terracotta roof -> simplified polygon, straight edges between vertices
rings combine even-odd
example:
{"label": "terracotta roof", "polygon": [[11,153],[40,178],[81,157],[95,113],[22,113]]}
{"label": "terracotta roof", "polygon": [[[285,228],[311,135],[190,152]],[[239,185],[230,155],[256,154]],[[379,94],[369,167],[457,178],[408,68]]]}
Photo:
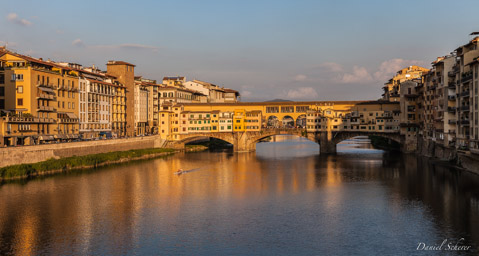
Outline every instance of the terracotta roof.
{"label": "terracotta roof", "polygon": [[98,80],[90,79],[87,78],[86,80],[90,81],[90,82],[102,84],[111,86],[120,87],[124,87],[121,85],[119,85],[111,83]]}
{"label": "terracotta roof", "polygon": [[184,77],[164,77],[163,80],[183,80],[186,78]]}
{"label": "terracotta roof", "polygon": [[29,62],[37,63],[48,66],[55,67],[66,70],[75,70],[71,68],[57,64],[54,62],[50,61],[46,61],[28,56],[13,52],[10,51],[5,49],[5,50],[1,51],[3,52],[2,56],[5,54],[10,54],[17,57],[21,58]]}
{"label": "terracotta roof", "polygon": [[296,102],[290,101],[292,102],[248,102],[226,103],[181,103],[185,106],[232,106],[230,105],[236,106],[240,106],[263,105],[272,106],[287,105],[311,105],[318,104],[318,106],[322,106],[324,104],[330,104],[330,106],[334,106],[334,104],[352,104],[350,105],[358,104],[364,102],[369,102],[367,101],[304,101]]}
{"label": "terracotta roof", "polygon": [[239,93],[239,92],[235,90],[227,88],[222,89],[226,92],[231,92],[240,94]]}
{"label": "terracotta roof", "polygon": [[168,90],[172,89],[184,91],[193,93],[198,94],[200,94],[205,96],[207,95],[205,95],[200,92],[193,90],[192,90],[185,88],[179,87],[167,86],[163,86],[165,87],[160,87],[157,89],[162,90]]}
{"label": "terracotta roof", "polygon": [[117,61],[111,60],[107,62],[107,65],[127,65],[135,67],[135,65],[124,61]]}

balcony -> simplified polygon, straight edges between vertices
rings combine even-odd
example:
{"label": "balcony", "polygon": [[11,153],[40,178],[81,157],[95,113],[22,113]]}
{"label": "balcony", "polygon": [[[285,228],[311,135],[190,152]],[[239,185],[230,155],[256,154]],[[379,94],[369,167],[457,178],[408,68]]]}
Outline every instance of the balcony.
{"label": "balcony", "polygon": [[56,96],[52,94],[40,94],[35,98],[39,99],[54,100],[56,100]]}
{"label": "balcony", "polygon": [[470,106],[468,105],[464,105],[466,106],[461,106],[460,109],[462,111],[470,111]]}
{"label": "balcony", "polygon": [[469,97],[470,95],[470,91],[463,91],[465,92],[461,92],[459,95],[462,97]]}
{"label": "balcony", "polygon": [[457,100],[456,99],[456,96],[454,95],[449,95],[448,98],[448,100],[453,101]]}
{"label": "balcony", "polygon": [[471,71],[467,72],[462,73],[462,77],[461,82],[463,83],[468,81],[472,79],[473,75]]}
{"label": "balcony", "polygon": [[53,107],[51,106],[38,106],[37,111],[40,111],[53,112],[57,110]]}
{"label": "balcony", "polygon": [[462,125],[469,126],[470,122],[469,120],[460,120],[462,121],[457,121]]}
{"label": "balcony", "polygon": [[41,82],[37,82],[36,87],[43,87],[47,88],[54,89],[54,86],[52,85],[46,84]]}
{"label": "balcony", "polygon": [[456,125],[456,120],[454,119],[450,119],[449,121],[448,119],[448,124],[454,125],[455,123]]}
{"label": "balcony", "polygon": [[38,123],[38,118],[30,117],[21,117],[10,116],[6,117],[3,117],[3,120],[12,123]]}
{"label": "balcony", "polygon": [[448,107],[447,110],[449,113],[455,113],[456,111],[456,107]]}
{"label": "balcony", "polygon": [[41,123],[55,123],[55,119],[51,118],[38,118],[38,122]]}
{"label": "balcony", "polygon": [[451,89],[455,89],[456,87],[456,82],[454,81],[450,81],[452,82],[448,82],[448,88]]}

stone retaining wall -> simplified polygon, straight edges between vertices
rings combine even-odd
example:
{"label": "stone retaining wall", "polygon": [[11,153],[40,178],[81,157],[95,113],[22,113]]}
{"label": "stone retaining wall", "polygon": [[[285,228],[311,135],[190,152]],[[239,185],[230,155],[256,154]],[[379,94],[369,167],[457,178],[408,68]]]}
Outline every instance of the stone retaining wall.
{"label": "stone retaining wall", "polygon": [[64,143],[28,146],[16,147],[0,148],[0,167],[24,163],[34,163],[46,160],[52,158],[60,158],[64,157],[77,156],[118,151],[124,151],[136,149],[156,148],[160,148],[164,146],[165,141],[158,136],[147,136],[145,137],[139,137],[122,139],[118,139],[91,141]]}

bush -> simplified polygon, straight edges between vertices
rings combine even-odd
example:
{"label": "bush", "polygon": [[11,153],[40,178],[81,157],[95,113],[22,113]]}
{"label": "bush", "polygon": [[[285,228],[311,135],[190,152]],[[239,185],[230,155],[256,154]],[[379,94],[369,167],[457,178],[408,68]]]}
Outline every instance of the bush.
{"label": "bush", "polygon": [[111,161],[117,161],[122,159],[126,159],[140,157],[146,155],[167,152],[174,152],[174,149],[162,148],[155,148],[151,149],[144,149],[124,151],[112,152],[81,156],[75,156],[57,159],[52,158],[45,161],[32,164],[22,164],[9,166],[0,168],[0,178],[10,178],[24,176],[30,176],[40,172],[55,170],[64,170],[77,167],[88,166],[95,166],[99,164]]}

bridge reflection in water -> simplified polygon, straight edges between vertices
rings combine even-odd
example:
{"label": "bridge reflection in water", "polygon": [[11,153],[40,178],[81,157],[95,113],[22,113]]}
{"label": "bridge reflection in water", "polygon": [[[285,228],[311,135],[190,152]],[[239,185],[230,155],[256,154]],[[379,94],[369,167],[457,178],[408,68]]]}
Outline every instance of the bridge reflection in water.
{"label": "bridge reflection in water", "polygon": [[[240,154],[205,152],[175,155],[165,158],[113,166],[90,172],[78,172],[20,183],[7,184],[0,187],[0,255],[15,254],[93,255],[160,254],[273,254],[277,255],[306,254],[373,254],[379,250],[386,254],[394,254],[399,251],[414,255],[418,240],[436,242],[447,238],[464,237],[475,249],[479,243],[479,217],[477,177],[435,166],[413,156],[390,155],[354,141],[338,145],[338,155],[318,156],[317,145],[305,139],[286,139],[276,143],[258,143],[257,152]],[[179,168],[200,170],[179,176],[173,173]]]}

